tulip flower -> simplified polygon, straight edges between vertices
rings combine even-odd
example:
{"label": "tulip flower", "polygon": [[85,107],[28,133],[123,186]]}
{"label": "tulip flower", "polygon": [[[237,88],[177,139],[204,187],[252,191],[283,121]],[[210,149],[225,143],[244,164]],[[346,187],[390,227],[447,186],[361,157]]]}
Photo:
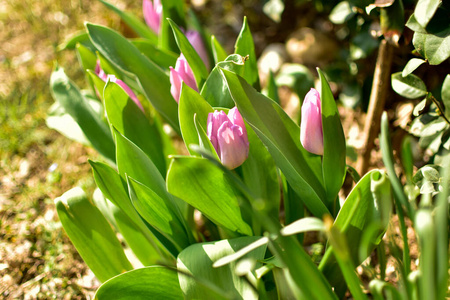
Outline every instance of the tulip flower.
{"label": "tulip flower", "polygon": [[107,75],[101,67],[100,65],[100,61],[98,60],[95,68],[95,72],[99,78],[103,80],[105,82],[110,81],[115,83],[121,87],[135,103],[144,113],[144,109],[142,105],[136,95],[126,83],[119,79],[117,79],[115,75]]}
{"label": "tulip flower", "polygon": [[185,35],[204,63],[208,70],[210,68],[209,57],[204,44],[201,36],[200,33],[194,30],[188,30],[185,34]]}
{"label": "tulip flower", "polygon": [[157,34],[159,34],[160,30],[161,23],[163,11],[162,5],[160,0],[153,0],[153,2],[149,0],[143,0],[143,12],[144,18],[148,26]]}
{"label": "tulip flower", "polygon": [[319,155],[323,155],[323,132],[322,125],[321,104],[320,95],[317,90],[312,88],[306,95],[303,103],[301,111],[301,115],[300,140],[303,147],[308,151],[315,154]]}
{"label": "tulip flower", "polygon": [[190,87],[198,92],[198,90],[194,75],[186,59],[182,53],[176,62],[175,68],[170,67],[170,72],[171,94],[178,103],[180,96],[181,92],[182,82],[183,82]]}
{"label": "tulip flower", "polygon": [[227,115],[222,111],[216,111],[208,115],[207,126],[207,135],[220,159],[223,165],[224,165],[230,169],[233,169],[239,166],[247,159],[249,151],[249,145],[248,138],[244,122],[236,107],[231,109]]}

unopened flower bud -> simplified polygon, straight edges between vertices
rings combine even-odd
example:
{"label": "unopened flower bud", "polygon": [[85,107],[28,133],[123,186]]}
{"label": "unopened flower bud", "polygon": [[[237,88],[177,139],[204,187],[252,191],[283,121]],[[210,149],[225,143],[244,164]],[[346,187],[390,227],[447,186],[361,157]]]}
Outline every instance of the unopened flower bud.
{"label": "unopened flower bud", "polygon": [[143,0],[143,12],[144,18],[148,26],[157,34],[159,34],[160,30],[161,23],[163,11],[162,5],[160,0],[153,0],[153,2],[149,0]]}
{"label": "unopened flower bud", "polygon": [[324,148],[323,143],[322,114],[321,116],[321,102],[320,95],[317,90],[312,88],[306,95],[301,109],[301,115],[300,138],[301,143],[304,148],[308,151],[315,154],[319,155],[323,155]]}
{"label": "unopened flower bud", "polygon": [[207,135],[218,155],[223,165],[224,165],[230,169],[233,169],[239,166],[247,159],[249,151],[249,145],[248,138],[244,122],[236,107],[229,111],[228,116],[222,111],[216,111],[208,115],[207,126]]}
{"label": "unopened flower bud", "polygon": [[182,82],[183,82],[190,87],[198,92],[198,90],[194,75],[186,59],[182,53],[176,62],[175,68],[170,67],[170,72],[171,94],[178,103],[180,96],[181,92]]}

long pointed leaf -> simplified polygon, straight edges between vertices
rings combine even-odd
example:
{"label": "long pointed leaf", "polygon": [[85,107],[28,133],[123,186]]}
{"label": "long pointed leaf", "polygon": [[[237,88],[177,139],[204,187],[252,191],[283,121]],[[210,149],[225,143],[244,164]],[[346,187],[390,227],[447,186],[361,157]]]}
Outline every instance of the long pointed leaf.
{"label": "long pointed leaf", "polygon": [[66,232],[77,249],[83,259],[101,282],[105,281],[112,277],[124,272],[132,269],[132,266],[126,257],[120,243],[109,224],[98,209],[87,199],[86,195],[82,189],[78,187],[68,191],[60,197],[55,199],[57,213]]}
{"label": "long pointed leaf", "polygon": [[50,83],[52,95],[55,100],[63,106],[65,111],[76,121],[89,141],[98,152],[111,161],[115,161],[114,154],[115,148],[110,131],[106,123],[101,118],[99,114],[95,112],[86,99],[81,93],[77,86],[67,77],[62,68],[57,68],[51,75]]}
{"label": "long pointed leaf", "polygon": [[324,183],[327,194],[327,208],[336,215],[338,210],[335,206],[337,196],[345,178],[346,168],[346,152],[345,137],[336,104],[332,93],[328,83],[323,73],[318,69],[321,82],[321,98],[323,133],[324,152],[322,165],[323,171]]}
{"label": "long pointed leaf", "polygon": [[109,82],[105,87],[103,92],[105,107],[109,123],[121,133],[137,145],[142,151],[146,153],[158,169],[161,175],[165,177],[166,171],[166,164],[163,149],[163,144],[160,133],[155,123],[148,120],[140,109],[131,99],[119,85]]}
{"label": "long pointed leaf", "polygon": [[97,291],[95,295],[95,300],[107,300],[111,299],[120,300],[162,299],[173,300],[180,300],[184,299],[183,295],[178,282],[178,277],[176,271],[160,266],[152,266],[150,267],[142,268],[133,270],[120,275],[113,278],[104,283]]}
{"label": "long pointed leaf", "polygon": [[240,209],[238,203],[238,198],[236,193],[223,171],[206,159],[195,157],[174,157],[168,173],[167,182],[167,187],[170,193],[182,199],[200,211],[215,223],[228,229],[234,231],[247,235],[251,235],[252,231],[250,227],[242,218]]}
{"label": "long pointed leaf", "polygon": [[244,77],[250,85],[252,85],[255,89],[260,90],[260,85],[257,64],[257,59],[252,35],[246,17],[244,17],[243,25],[240,33],[236,41],[235,48],[235,53],[247,58],[246,59],[245,66]]}

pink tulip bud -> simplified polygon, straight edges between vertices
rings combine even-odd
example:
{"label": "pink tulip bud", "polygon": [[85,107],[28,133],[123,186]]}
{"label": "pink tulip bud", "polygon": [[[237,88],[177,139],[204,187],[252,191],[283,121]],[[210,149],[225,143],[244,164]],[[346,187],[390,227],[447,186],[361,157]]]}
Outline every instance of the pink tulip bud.
{"label": "pink tulip bud", "polygon": [[153,2],[149,0],[143,0],[143,12],[144,18],[148,26],[157,34],[159,34],[161,23],[163,11],[162,5],[160,0],[153,0]]}
{"label": "pink tulip bud", "polygon": [[200,33],[194,30],[188,30],[185,34],[187,38],[202,60],[207,68],[208,69],[210,68],[209,57],[204,44],[201,36]]}
{"label": "pink tulip bud", "polygon": [[233,169],[239,166],[247,159],[249,151],[249,145],[248,138],[244,122],[236,107],[229,111],[228,116],[222,111],[216,111],[208,115],[207,126],[207,135],[218,155],[223,165],[224,165],[230,169]]}
{"label": "pink tulip bud", "polygon": [[95,68],[95,72],[102,80],[106,82],[109,78],[109,81],[113,82],[120,86],[136,104],[144,113],[144,109],[142,105],[136,95],[131,89],[128,85],[121,80],[116,78],[115,75],[107,75],[101,67],[100,64],[100,60],[97,60],[97,63]]}
{"label": "pink tulip bud", "polygon": [[317,90],[312,88],[306,95],[302,106],[301,113],[301,125],[300,140],[303,147],[308,151],[315,154],[319,155],[323,155],[323,132],[322,125],[321,104],[320,95]]}
{"label": "pink tulip bud", "polygon": [[183,82],[190,87],[198,92],[198,90],[194,75],[186,59],[182,53],[176,62],[175,68],[170,67],[170,72],[171,94],[178,103],[180,96],[181,92],[182,82]]}

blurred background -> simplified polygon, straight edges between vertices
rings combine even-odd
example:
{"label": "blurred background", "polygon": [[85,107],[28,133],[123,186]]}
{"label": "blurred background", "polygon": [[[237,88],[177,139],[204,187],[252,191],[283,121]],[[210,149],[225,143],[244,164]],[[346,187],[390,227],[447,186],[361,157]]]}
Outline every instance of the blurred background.
{"label": "blurred background", "polygon": [[[53,199],[75,186],[80,186],[91,195],[96,186],[86,159],[98,157],[94,150],[73,142],[47,127],[45,121],[47,111],[53,102],[49,89],[49,79],[52,69],[57,62],[65,68],[67,74],[83,88],[85,78],[74,51],[57,49],[70,34],[83,30],[83,23],[87,21],[108,26],[130,37],[132,33],[115,14],[108,10],[99,1],[77,0],[48,0],[30,1],[2,0],[0,7],[0,299],[91,299],[99,284],[77,253],[62,229],[54,208]],[[254,38],[262,83],[267,79],[269,69],[277,74],[277,83],[282,86],[279,91],[282,105],[293,118],[297,119],[303,91],[301,87],[305,80],[301,69],[293,67],[292,63],[302,64],[316,76],[315,68],[320,67],[325,70],[336,98],[340,101],[340,111],[349,146],[348,155],[349,164],[355,163],[369,97],[379,40],[380,25],[376,16],[362,14],[355,16],[359,11],[334,10],[339,1],[277,0],[266,1],[248,0],[243,1],[193,0],[188,6],[193,8],[204,25],[231,52],[246,15]],[[409,125],[413,108],[417,102],[401,100],[390,90],[386,106],[391,118],[396,120],[394,138],[403,134]],[[411,55],[412,47],[409,43],[407,29],[400,40],[395,42],[403,47],[395,48],[391,72],[401,71]],[[114,5],[142,17],[142,2],[138,0],[110,0]],[[431,92],[441,81],[439,69],[428,74],[425,68],[417,73],[425,80]],[[376,147],[369,166],[382,166]],[[373,1],[359,1],[362,8]],[[436,68],[448,69],[448,61]],[[406,12],[410,2],[404,0]]]}

